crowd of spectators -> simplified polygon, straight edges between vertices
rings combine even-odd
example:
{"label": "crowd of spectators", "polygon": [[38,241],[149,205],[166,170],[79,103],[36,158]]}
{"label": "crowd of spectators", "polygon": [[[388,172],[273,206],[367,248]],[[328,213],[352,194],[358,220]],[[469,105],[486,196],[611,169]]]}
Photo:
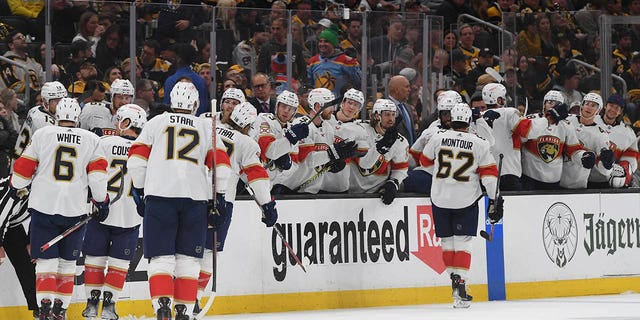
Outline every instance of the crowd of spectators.
{"label": "crowd of spectators", "polygon": [[[47,70],[83,103],[107,99],[111,83],[117,78],[130,79],[136,88],[134,101],[151,113],[166,109],[172,85],[181,77],[191,77],[201,93],[200,113],[210,110],[210,101],[229,87],[240,88],[259,112],[274,112],[276,95],[288,87],[300,97],[299,115],[309,112],[304,97],[313,88],[324,87],[339,96],[350,88],[361,88],[364,79],[368,108],[380,97],[394,97],[389,80],[400,74],[409,81],[402,101],[402,134],[412,141],[436,118],[434,97],[440,89],[454,89],[471,105],[483,100],[479,98],[483,85],[500,80],[486,73],[487,67],[496,70],[504,79],[509,95],[507,105],[521,109],[524,114],[538,113],[542,108],[544,95],[551,89],[559,90],[575,113],[585,93],[599,90],[600,73],[584,65],[600,66],[599,15],[640,15],[640,1],[501,0],[494,3],[485,0],[399,1],[367,0],[322,1],[210,0],[184,0],[177,2],[135,0],[132,5],[121,2],[50,0],[50,16],[52,65],[45,64],[45,1],[13,0],[5,7],[0,6],[0,54],[31,66],[29,73],[6,62],[0,63],[0,87],[14,90],[23,107],[3,107],[23,118],[28,108],[38,104],[38,92],[45,79],[43,70]],[[640,98],[640,24],[617,27],[613,35],[612,72],[626,81],[626,94],[616,81],[611,92],[601,94],[606,99],[612,92],[622,93],[626,99],[625,119],[637,132],[640,128],[636,103]],[[500,32],[477,23],[458,24],[460,14],[467,14],[506,29],[512,16],[516,26],[512,43],[503,44]],[[133,6],[136,10],[136,34],[131,34],[130,13]],[[425,21],[433,21],[428,38],[421,35]],[[135,62],[129,58],[129,43],[135,43]],[[211,29],[215,29],[215,53],[209,40]],[[425,63],[430,73],[425,84],[422,74]],[[291,31],[291,48],[287,44],[289,27]],[[216,56],[215,65],[209,64],[212,53]],[[425,38],[431,39],[428,46],[422,45]],[[364,67],[361,60],[365,52],[367,59]],[[363,43],[362,34],[366,31],[367,42]],[[287,78],[289,66],[292,78]]]}

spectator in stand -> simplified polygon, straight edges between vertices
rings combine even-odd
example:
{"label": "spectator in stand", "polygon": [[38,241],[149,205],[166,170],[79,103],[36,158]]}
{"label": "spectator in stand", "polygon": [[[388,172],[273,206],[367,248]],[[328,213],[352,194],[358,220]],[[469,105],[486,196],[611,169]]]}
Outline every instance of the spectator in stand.
{"label": "spectator in stand", "polygon": [[79,40],[83,40],[91,43],[91,47],[92,55],[95,56],[97,45],[97,43],[100,39],[102,35],[105,31],[104,27],[98,24],[98,16],[95,12],[87,11],[81,15],[78,24],[78,32],[71,41],[74,42]]}
{"label": "spectator in stand", "polygon": [[235,81],[236,87],[242,90],[247,97],[253,94],[250,88],[248,88],[248,81],[246,76],[245,69],[238,65],[233,65],[225,72],[225,80],[228,79]]}
{"label": "spectator in stand", "polygon": [[471,70],[468,74],[469,81],[477,82],[477,79],[482,75],[486,73],[485,70],[488,67],[494,68],[494,61],[493,54],[489,48],[483,48],[480,52],[478,56],[478,60],[475,68]]}
{"label": "spectator in stand", "polygon": [[159,56],[160,52],[160,44],[155,40],[151,39],[144,42],[139,58],[142,69],[141,71],[142,77],[154,81],[159,84],[162,84],[170,74],[169,71],[172,64]]}
{"label": "spectator in stand", "polygon": [[123,77],[122,71],[119,66],[113,66],[105,70],[105,72],[103,78],[103,82],[107,85],[107,89],[110,88],[110,87],[114,80],[118,79],[122,79]]}
{"label": "spectator in stand", "polygon": [[0,91],[0,103],[4,104],[5,109],[6,113],[6,118],[9,122],[12,128],[16,131],[20,129],[21,123],[18,116],[16,112],[18,108],[18,103],[19,103],[18,99],[17,94],[14,90],[9,88],[6,88]]}
{"label": "spectator in stand", "polygon": [[[191,69],[191,65],[193,62],[196,54],[195,50],[190,44],[178,43],[173,46],[173,50],[175,51],[177,60],[176,59],[177,68],[175,73],[169,77],[167,79],[164,84],[164,92],[171,92],[174,85],[178,82],[180,78],[186,78],[191,79],[199,94],[199,100],[197,107],[196,115],[199,115],[205,112],[209,112],[211,107],[209,100],[208,90],[205,84],[205,80],[200,77],[196,72]],[[163,103],[167,104],[171,103],[170,95],[166,94],[163,99]]]}
{"label": "spectator in stand", "polygon": [[34,55],[34,59],[42,66],[46,73],[47,68],[46,63],[46,55],[47,51],[51,51],[51,62],[52,60],[51,69],[51,74],[54,81],[60,81],[60,79],[64,79],[69,78],[64,67],[55,63],[56,59],[55,50],[47,50],[47,46],[46,43],[41,43],[37,51]]}
{"label": "spectator in stand", "polygon": [[[270,42],[264,45],[261,50],[258,59],[257,71],[262,72],[271,76],[275,77],[280,70],[274,70],[274,67],[278,68],[277,64],[287,63],[285,59],[289,58],[292,62],[292,76],[302,83],[306,83],[306,64],[303,57],[302,47],[295,43],[292,46],[292,55],[288,55],[286,48],[286,36],[288,25],[287,20],[281,18],[273,21],[270,28],[272,37]],[[286,67],[284,71],[286,75]]]}
{"label": "spectator in stand", "polygon": [[153,84],[150,79],[139,79],[136,84],[135,98],[133,103],[141,107],[149,114],[149,111],[152,104],[155,103],[155,92]]}
{"label": "spectator in stand", "polygon": [[434,15],[439,16],[443,16],[444,22],[444,29],[451,29],[451,25],[456,24],[458,16],[462,14],[468,14],[473,15],[473,13],[468,5],[467,5],[465,0],[444,0],[439,7],[435,10]]}
{"label": "spectator in stand", "polygon": [[452,31],[448,30],[447,29],[444,33],[443,44],[443,49],[447,51],[450,54],[457,47],[458,43],[458,37],[456,33]]}
{"label": "spectator in stand", "polygon": [[[120,67],[122,71],[122,78],[125,79],[129,79],[131,78],[130,74],[131,70],[131,67],[130,58],[127,58],[122,61]],[[142,68],[136,56],[135,61],[135,78],[138,79],[142,77]]]}
{"label": "spectator in stand", "polygon": [[555,43],[556,36],[552,33],[551,26],[549,18],[545,15],[538,15],[535,22],[537,27],[538,34],[540,38],[541,42],[541,54],[544,56],[558,56],[558,52]]}
{"label": "spectator in stand", "polygon": [[262,23],[258,13],[260,11],[255,10],[256,6],[255,2],[252,0],[246,0],[237,4],[236,19],[236,28],[240,35],[240,40],[248,40],[252,37],[253,33],[258,26],[263,24]]}
{"label": "spectator in stand", "polygon": [[77,40],[71,44],[70,49],[70,57],[65,63],[64,67],[68,74],[71,79],[65,79],[64,84],[69,85],[73,83],[78,77],[77,74],[80,70],[80,66],[87,61],[93,61],[93,54],[91,50],[91,43],[87,41],[83,40]]}
{"label": "spectator in stand", "polygon": [[205,81],[205,86],[206,86],[209,93],[210,97],[215,96],[213,91],[216,89],[211,87],[212,82],[211,71],[211,65],[208,63],[202,63],[197,65],[194,69]]}
{"label": "spectator in stand", "polygon": [[263,45],[269,41],[269,33],[266,32],[263,25],[256,25],[252,32],[251,38],[240,42],[234,49],[232,55],[232,63],[250,71],[249,77],[256,73],[256,66],[259,54]]}
{"label": "spectator in stand", "polygon": [[307,38],[305,42],[305,48],[309,51],[312,56],[318,54],[317,49],[318,35],[326,29],[331,28],[333,24],[330,19],[325,18],[321,18],[317,23],[312,26],[312,32]]}
{"label": "spectator in stand", "polygon": [[385,62],[389,62],[405,48],[408,44],[404,36],[405,32],[405,26],[402,20],[394,18],[389,21],[389,24],[386,29],[387,31],[386,35],[372,38],[369,44],[369,56],[373,61],[374,64],[380,64]]}
{"label": "spectator in stand", "polygon": [[630,101],[634,102],[635,105],[640,98],[640,52],[634,52],[631,58],[631,62],[630,67],[622,74],[622,78],[626,81],[629,97],[630,95]]}
{"label": "spectator in stand", "polygon": [[362,49],[361,38],[362,40],[362,32],[361,28],[362,22],[359,17],[352,17],[347,23],[347,37],[339,43],[341,47],[345,52],[346,54],[360,61]]}
{"label": "spectator in stand", "polygon": [[97,80],[98,72],[96,66],[91,62],[85,62],[80,66],[80,70],[76,74],[77,81],[73,82],[67,89],[72,96],[77,97],[81,95],[85,92],[86,83],[92,80]]}
{"label": "spectator in stand", "polygon": [[565,99],[565,103],[570,106],[576,102],[581,103],[583,95],[578,89],[580,78],[576,69],[573,65],[568,65],[563,68],[560,72],[560,76],[557,77],[557,84],[553,86],[553,89],[560,91],[563,95]]}
{"label": "spectator in stand", "polygon": [[298,25],[303,31],[305,39],[312,32],[311,27],[317,23],[313,18],[312,13],[312,2],[308,0],[302,0],[297,3],[295,13],[292,17],[292,24]]}
{"label": "spectator in stand", "polygon": [[[28,55],[28,46],[25,35],[19,31],[14,30],[6,37],[5,42],[9,50],[4,53],[4,57],[14,61],[19,62],[27,67],[30,70],[27,72],[21,68],[4,62],[0,63],[0,89],[11,88],[24,98],[25,90],[40,91],[41,87],[44,82],[44,72],[42,66]],[[28,77],[29,88],[26,88],[27,79]]]}
{"label": "spectator in stand", "polygon": [[271,85],[269,77],[265,74],[260,72],[253,76],[252,81],[252,87],[254,94],[254,96],[247,99],[256,109],[258,113],[274,113],[276,105],[276,99],[271,96]]}
{"label": "spectator in stand", "polygon": [[533,14],[526,14],[522,20],[523,28],[518,34],[516,39],[517,47],[518,52],[523,55],[530,56],[538,56],[542,55],[542,46],[538,28]]}
{"label": "spectator in stand", "polygon": [[458,79],[461,83],[463,90],[471,94],[475,91],[475,83],[468,75],[469,70],[468,67],[469,56],[465,55],[462,51],[458,49],[453,49],[451,56],[451,67],[449,75],[454,79]]}
{"label": "spectator in stand", "polygon": [[470,58],[470,60],[467,60],[467,68],[468,70],[472,69],[476,62],[479,54],[480,53],[480,49],[474,46],[475,37],[475,33],[471,25],[465,24],[458,29],[460,39],[458,49],[464,54]]}
{"label": "spectator in stand", "polygon": [[630,67],[630,61],[633,41],[634,33],[630,30],[623,30],[619,35],[617,44],[616,48],[612,53],[613,62],[614,62],[613,68],[613,72],[620,75],[626,70]]}
{"label": "spectator in stand", "polygon": [[167,43],[188,43],[195,38],[193,27],[201,25],[205,19],[205,14],[201,7],[199,0],[182,0],[179,2],[172,2],[167,6],[163,6],[158,15],[158,27],[155,31],[154,38],[161,39]]}
{"label": "spectator in stand", "polygon": [[124,58],[128,57],[128,49],[123,46],[122,40],[120,35],[122,32],[119,25],[113,25],[107,28],[98,42],[96,47],[95,62],[98,69],[102,72],[113,66],[119,66]]}

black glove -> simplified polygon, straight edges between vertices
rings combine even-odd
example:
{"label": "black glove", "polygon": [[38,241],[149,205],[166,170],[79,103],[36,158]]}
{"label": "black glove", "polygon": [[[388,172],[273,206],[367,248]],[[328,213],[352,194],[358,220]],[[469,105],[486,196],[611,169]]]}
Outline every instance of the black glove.
{"label": "black glove", "polygon": [[483,117],[487,123],[492,129],[493,127],[493,121],[501,117],[500,113],[497,112],[493,110],[488,110],[484,112]]}
{"label": "black glove", "polygon": [[377,151],[381,154],[386,154],[390,149],[393,144],[397,139],[398,138],[398,134],[397,127],[393,126],[395,127],[392,127],[388,128],[383,136],[380,140],[376,141],[376,147]]}
{"label": "black glove", "polygon": [[329,172],[333,173],[337,173],[343,170],[346,166],[346,161],[342,160],[338,160],[330,163],[330,167]]}
{"label": "black glove", "polygon": [[501,220],[503,216],[503,207],[504,201],[502,197],[498,196],[497,200],[491,199],[489,201],[488,213],[489,219],[491,224],[494,224]]}
{"label": "black glove", "polygon": [[101,137],[102,136],[104,135],[103,129],[98,127],[94,127],[96,128],[91,128],[90,131]]}
{"label": "black glove", "polygon": [[134,202],[136,205],[136,210],[138,214],[142,217],[144,217],[145,210],[144,195],[144,188],[132,188],[132,193]]}
{"label": "black glove", "polygon": [[480,108],[478,107],[474,108],[471,108],[471,119],[473,122],[474,123],[483,116],[481,115],[480,114]]}
{"label": "black glove", "polygon": [[590,151],[585,151],[582,156],[581,160],[583,168],[589,169],[593,168],[595,164],[596,160],[596,156],[594,152]]}
{"label": "black glove", "polygon": [[604,168],[607,169],[612,169],[615,158],[614,160],[614,154],[612,150],[606,148],[602,148],[600,154],[600,159]]}
{"label": "black glove", "polygon": [[333,162],[346,159],[354,156],[357,150],[357,146],[355,141],[342,140],[330,146],[327,150],[330,160]]}
{"label": "black glove", "polygon": [[300,123],[294,125],[290,128],[286,130],[284,134],[291,144],[295,144],[300,140],[305,138],[308,136],[309,132],[308,124],[304,123]]}
{"label": "black glove", "polygon": [[546,111],[546,115],[547,113],[553,120],[554,124],[556,124],[563,120],[567,118],[569,113],[568,112],[569,109],[567,105],[567,104],[562,103],[564,104],[559,104]]}
{"label": "black glove", "polygon": [[290,169],[292,165],[292,161],[289,154],[287,153],[272,162],[276,165],[276,167],[282,170],[286,170]]}
{"label": "black glove", "polygon": [[396,179],[390,179],[385,182],[385,183],[379,191],[382,195],[381,199],[384,204],[387,205],[391,204],[397,195],[399,185]]}
{"label": "black glove", "polygon": [[215,204],[213,200],[209,200],[208,205],[208,217],[207,215],[208,224],[217,230],[226,223],[229,218],[230,213],[227,206],[227,203],[223,194],[217,193]]}
{"label": "black glove", "polygon": [[278,214],[274,204],[276,204],[274,200],[271,201],[271,202],[261,205],[263,213],[262,221],[267,227],[271,227],[274,226],[278,218]]}
{"label": "black glove", "polygon": [[91,215],[94,220],[95,218],[98,222],[102,222],[106,220],[108,216],[109,212],[109,206],[110,200],[108,194],[107,194],[103,202],[98,202],[93,199],[92,200],[93,205],[94,203],[95,209]]}
{"label": "black glove", "polygon": [[24,197],[24,193],[21,190],[23,189],[18,189],[14,187],[11,185],[9,185],[9,189],[8,193],[9,197],[13,199],[15,201],[19,201]]}

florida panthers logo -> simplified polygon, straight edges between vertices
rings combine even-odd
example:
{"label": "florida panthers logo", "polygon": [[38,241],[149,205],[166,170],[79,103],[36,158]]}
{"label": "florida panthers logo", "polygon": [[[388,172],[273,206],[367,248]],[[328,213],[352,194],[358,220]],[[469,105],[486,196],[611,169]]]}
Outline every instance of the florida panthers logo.
{"label": "florida panthers logo", "polygon": [[537,139],[537,149],[540,159],[544,161],[545,163],[549,163],[556,159],[560,154],[560,138],[553,136],[542,136]]}

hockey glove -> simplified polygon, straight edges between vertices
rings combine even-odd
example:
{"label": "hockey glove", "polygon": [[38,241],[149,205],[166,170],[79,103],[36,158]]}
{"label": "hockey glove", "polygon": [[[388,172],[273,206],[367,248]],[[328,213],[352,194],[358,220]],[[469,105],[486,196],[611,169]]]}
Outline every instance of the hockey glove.
{"label": "hockey glove", "polygon": [[277,168],[281,170],[287,170],[291,168],[292,164],[292,162],[289,154],[287,153],[278,158],[279,159],[274,160],[274,163]]}
{"label": "hockey glove", "polygon": [[93,219],[97,220],[98,222],[102,222],[106,220],[108,216],[109,212],[109,206],[110,200],[108,194],[107,194],[103,202],[97,202],[93,199],[92,198],[92,202],[95,207],[95,210],[93,211],[91,215]]}
{"label": "hockey glove", "polygon": [[96,127],[89,130],[95,134],[100,137],[104,135],[103,129],[99,127]]}
{"label": "hockey glove", "polygon": [[629,173],[628,164],[625,160],[620,162],[613,165],[609,180],[609,184],[614,188],[621,188],[629,184],[631,177]]}
{"label": "hockey glove", "polygon": [[295,144],[300,140],[304,139],[308,136],[309,132],[308,124],[304,123],[299,123],[290,127],[289,129],[285,130],[284,134],[291,144]]}
{"label": "hockey glove", "polygon": [[500,113],[497,112],[493,110],[488,110],[484,112],[483,117],[487,123],[492,129],[493,127],[493,121],[501,117]]}
{"label": "hockey glove", "polygon": [[502,197],[498,196],[497,200],[491,199],[489,199],[488,215],[490,223],[494,224],[501,220],[503,216],[503,207],[504,201]]}
{"label": "hockey glove", "polygon": [[328,165],[330,165],[329,172],[333,173],[337,173],[343,170],[346,166],[346,161],[342,160],[340,160],[338,161],[332,162]]}
{"label": "hockey glove", "polygon": [[144,197],[144,188],[132,188],[132,193],[134,202],[136,205],[136,210],[138,214],[142,217],[144,217],[145,208]]}
{"label": "hockey glove", "polygon": [[568,117],[568,108],[567,104],[562,103],[564,104],[559,104],[546,111],[546,114],[550,116],[552,118],[553,122],[552,124],[557,124]]}
{"label": "hockey glove", "polygon": [[26,188],[18,189],[10,185],[9,187],[8,196],[14,200],[15,201],[19,201],[21,200],[29,194],[29,190]]}
{"label": "hockey glove", "polygon": [[270,227],[274,226],[278,218],[278,214],[274,204],[276,204],[274,200],[270,202],[262,205],[263,216],[261,221],[268,227]]}
{"label": "hockey glove", "polygon": [[386,205],[390,205],[393,201],[397,195],[398,191],[399,185],[396,179],[390,179],[385,182],[385,183],[379,192],[382,194],[381,198],[383,203]]}
{"label": "hockey glove", "polygon": [[471,109],[472,111],[472,121],[475,123],[477,119],[479,119],[481,117],[480,108],[478,107],[476,107]]}
{"label": "hockey glove", "polygon": [[596,160],[596,156],[594,152],[590,151],[585,151],[582,156],[581,160],[583,168],[589,169],[593,168],[595,164]]}
{"label": "hockey glove", "polygon": [[217,230],[226,223],[229,216],[229,212],[227,207],[227,203],[223,194],[217,193],[216,196],[216,201],[209,200],[207,210],[208,208],[208,214],[207,218],[208,220],[208,224],[216,230]]}
{"label": "hockey glove", "polygon": [[613,167],[614,159],[614,154],[612,150],[606,148],[602,148],[600,154],[600,160],[602,164],[605,169],[610,169]]}
{"label": "hockey glove", "polygon": [[380,140],[376,141],[376,148],[379,153],[384,155],[388,152],[398,137],[398,134],[397,127],[394,126],[387,129],[385,133]]}
{"label": "hockey glove", "polygon": [[355,141],[349,141],[343,140],[328,147],[327,152],[331,161],[334,162],[340,160],[342,160],[353,157],[357,150],[357,146]]}

